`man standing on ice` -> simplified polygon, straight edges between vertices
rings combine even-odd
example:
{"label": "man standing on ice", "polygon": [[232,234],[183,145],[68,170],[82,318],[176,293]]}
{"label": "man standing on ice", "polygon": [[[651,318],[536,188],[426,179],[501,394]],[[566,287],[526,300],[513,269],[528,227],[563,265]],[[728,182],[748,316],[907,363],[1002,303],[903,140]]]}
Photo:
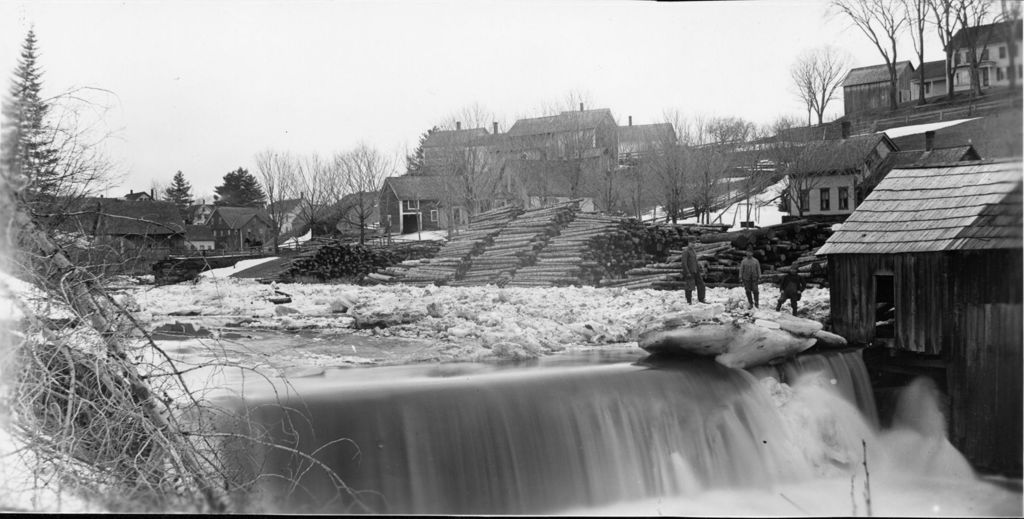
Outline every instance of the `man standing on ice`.
{"label": "man standing on ice", "polygon": [[776,311],[780,311],[783,303],[788,299],[791,301],[793,315],[797,315],[797,305],[804,287],[804,280],[798,275],[796,267],[790,267],[785,276],[780,283],[780,289],[781,291],[780,298],[777,304]]}
{"label": "man standing on ice", "polygon": [[685,290],[687,302],[692,304],[692,288],[694,284],[696,285],[698,301],[705,304],[705,286],[700,273],[700,268],[695,251],[689,244],[688,239],[682,238],[683,251],[683,255],[682,259],[684,274],[688,276],[692,283],[687,283]]}
{"label": "man standing on ice", "polygon": [[759,291],[758,287],[761,271],[759,261],[753,255],[753,250],[749,247],[746,251],[746,256],[742,261],[740,265],[740,279],[745,291],[749,307],[751,309],[759,307]]}

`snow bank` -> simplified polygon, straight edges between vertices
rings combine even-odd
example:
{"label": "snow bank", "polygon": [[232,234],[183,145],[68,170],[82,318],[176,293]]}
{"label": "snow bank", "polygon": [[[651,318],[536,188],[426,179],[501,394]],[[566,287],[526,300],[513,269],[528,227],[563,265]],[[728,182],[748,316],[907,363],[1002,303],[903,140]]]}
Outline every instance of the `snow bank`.
{"label": "snow bank", "polygon": [[210,270],[200,273],[200,277],[207,278],[215,278],[219,279],[226,278],[234,274],[270,261],[278,259],[277,257],[267,257],[240,261],[233,266]]}

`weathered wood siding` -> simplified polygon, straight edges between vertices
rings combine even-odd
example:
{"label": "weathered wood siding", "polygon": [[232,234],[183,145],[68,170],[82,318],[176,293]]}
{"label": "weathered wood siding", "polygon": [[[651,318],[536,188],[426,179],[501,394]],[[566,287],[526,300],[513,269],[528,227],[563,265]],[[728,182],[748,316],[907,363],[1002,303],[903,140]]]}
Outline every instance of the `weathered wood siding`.
{"label": "weathered wood siding", "polygon": [[380,224],[381,228],[394,233],[398,233],[401,225],[400,208],[400,202],[394,191],[389,185],[385,185],[382,189],[379,199]]}
{"label": "weathered wood siding", "polygon": [[951,415],[950,439],[978,469],[998,471],[1019,477],[1022,470],[1022,370],[1022,310],[1022,304],[976,304],[967,306],[958,322],[957,339],[949,357],[948,378]]}
{"label": "weathered wood siding", "polygon": [[1022,321],[1022,276],[1024,257],[1021,250],[992,250],[919,253],[913,254],[850,254],[829,256],[829,275],[833,330],[852,342],[870,344],[875,340],[875,274],[893,274],[896,314],[896,339],[892,347],[905,352],[937,356],[946,364],[947,384],[945,391],[951,397],[950,438],[976,467],[1020,475],[1022,454],[1022,348],[1024,332]]}
{"label": "weathered wood siding", "polygon": [[870,344],[875,340],[875,308],[876,300],[874,276],[883,272],[894,275],[896,314],[896,349],[934,355],[939,355],[952,345],[955,320],[963,311],[964,305],[990,303],[1021,303],[1021,251],[998,250],[994,251],[946,252],[883,255],[873,254],[829,255],[829,273],[831,308],[834,330],[851,342]]}

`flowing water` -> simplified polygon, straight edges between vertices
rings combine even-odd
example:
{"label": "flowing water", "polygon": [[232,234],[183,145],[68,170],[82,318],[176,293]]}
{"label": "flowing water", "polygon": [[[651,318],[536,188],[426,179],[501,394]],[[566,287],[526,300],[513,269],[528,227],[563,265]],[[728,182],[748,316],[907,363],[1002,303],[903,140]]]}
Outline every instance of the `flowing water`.
{"label": "flowing water", "polygon": [[[871,499],[875,510],[903,515],[1020,513],[1020,494],[977,481],[966,462],[945,440],[942,418],[927,387],[914,389],[898,407],[897,430],[878,432],[873,398],[859,352],[806,355],[782,365],[745,371],[725,368],[707,359],[648,359],[634,352],[590,358],[555,358],[531,365],[454,364],[334,370],[322,376],[293,380],[290,387],[249,384],[244,398],[224,402],[262,426],[262,435],[316,457],[317,464],[286,450],[264,448],[256,443],[234,446],[238,465],[252,475],[263,474],[260,491],[246,497],[267,512],[376,512],[394,514],[508,514],[841,515],[866,514]],[[965,497],[951,505],[935,501],[956,494],[946,489],[933,498],[927,492],[948,487],[961,490]],[[867,491],[865,473],[876,479]],[[899,504],[888,498],[892,493],[902,496]],[[339,491],[340,482],[355,492]],[[920,500],[902,508],[908,498]]]}

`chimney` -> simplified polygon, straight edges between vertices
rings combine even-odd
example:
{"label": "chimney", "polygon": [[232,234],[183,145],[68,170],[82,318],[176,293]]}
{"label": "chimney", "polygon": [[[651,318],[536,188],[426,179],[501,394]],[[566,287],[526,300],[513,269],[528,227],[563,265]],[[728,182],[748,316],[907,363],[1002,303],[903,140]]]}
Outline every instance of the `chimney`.
{"label": "chimney", "polygon": [[462,122],[458,121],[456,123],[456,130],[461,130],[461,123]]}
{"label": "chimney", "polygon": [[154,200],[155,200],[155,188],[151,188],[151,199]]}
{"label": "chimney", "polygon": [[580,105],[580,110],[581,112],[584,111],[584,103],[581,102]]}
{"label": "chimney", "polygon": [[851,124],[849,121],[842,121],[841,126],[841,138],[845,139],[849,138],[850,134]]}
{"label": "chimney", "polygon": [[935,131],[926,131],[924,135],[925,135],[925,151],[932,151],[934,148],[935,135]]}
{"label": "chimney", "polygon": [[632,126],[632,117],[630,114],[628,117],[628,126]]}
{"label": "chimney", "polygon": [[498,134],[498,122],[494,121],[496,122],[493,122],[493,134],[496,135]]}

